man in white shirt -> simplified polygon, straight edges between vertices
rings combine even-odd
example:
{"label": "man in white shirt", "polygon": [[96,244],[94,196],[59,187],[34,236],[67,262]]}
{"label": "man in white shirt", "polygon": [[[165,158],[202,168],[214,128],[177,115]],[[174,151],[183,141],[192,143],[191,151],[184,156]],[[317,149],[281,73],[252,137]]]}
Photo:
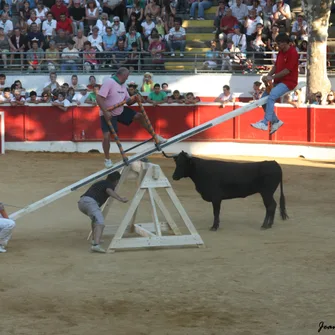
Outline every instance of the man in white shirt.
{"label": "man in white shirt", "polygon": [[239,48],[241,52],[245,53],[247,48],[247,43],[245,34],[242,34],[240,30],[240,26],[239,25],[235,25],[234,28],[235,33],[232,35],[231,39],[234,45]]}
{"label": "man in white shirt", "polygon": [[13,31],[13,24],[11,20],[9,20],[8,15],[9,14],[3,13],[1,16],[0,27],[2,27],[4,29],[4,33],[7,35],[11,35]]}
{"label": "man in white shirt", "polygon": [[43,21],[42,28],[43,35],[49,38],[56,35],[56,31],[57,21],[53,19],[53,15],[50,11],[47,15],[47,20]]}
{"label": "man in white shirt", "polygon": [[87,88],[88,87],[82,84],[79,84],[77,88],[76,89],[77,92],[75,94],[72,99],[72,103],[77,103],[75,104],[80,105],[85,102],[86,99],[88,95]]}
{"label": "man in white shirt", "polygon": [[62,60],[61,69],[62,72],[66,72],[68,70],[77,71],[77,65],[81,59],[79,53],[79,51],[75,48],[74,47],[75,42],[72,40],[70,40],[67,45],[69,45],[65,48],[64,48],[61,56]]}
{"label": "man in white shirt", "polygon": [[235,18],[236,17],[239,22],[243,24],[245,19],[248,15],[249,12],[248,9],[247,5],[241,2],[243,1],[240,0],[236,0],[236,4],[235,4],[231,6],[232,14]]}
{"label": "man in white shirt", "polygon": [[244,25],[246,29],[246,37],[248,42],[250,42],[252,38],[250,36],[256,32],[256,27],[259,23],[263,24],[263,20],[260,16],[256,16],[256,10],[254,9],[252,10],[250,10],[248,18],[245,21]]}
{"label": "man in white shirt", "polygon": [[185,29],[181,26],[181,19],[177,17],[174,21],[174,28],[171,28],[169,32],[169,36],[168,45],[170,49],[171,53],[171,56],[174,57],[175,55],[175,49],[179,49],[180,51],[180,57],[184,57],[184,52],[186,44],[186,33]]}
{"label": "man in white shirt", "polygon": [[299,40],[303,40],[307,41],[308,39],[308,27],[307,22],[303,20],[303,14],[299,14],[297,17],[297,20],[293,22],[292,28],[291,35],[292,40],[296,40],[295,39]]}
{"label": "man in white shirt", "polygon": [[3,91],[3,93],[4,94],[0,95],[0,104],[9,103],[10,103],[13,97],[13,95],[11,93],[10,87],[5,87]]}
{"label": "man in white shirt", "polygon": [[276,4],[273,7],[273,23],[275,23],[279,26],[281,25],[285,25],[287,33],[290,29],[291,23],[291,13],[290,6],[287,4],[282,0],[276,0]]}
{"label": "man in white shirt", "polygon": [[61,85],[57,82],[57,76],[56,72],[50,72],[49,76],[50,80],[50,81],[45,84],[44,87],[45,88],[49,88],[51,92],[55,89],[59,89]]}

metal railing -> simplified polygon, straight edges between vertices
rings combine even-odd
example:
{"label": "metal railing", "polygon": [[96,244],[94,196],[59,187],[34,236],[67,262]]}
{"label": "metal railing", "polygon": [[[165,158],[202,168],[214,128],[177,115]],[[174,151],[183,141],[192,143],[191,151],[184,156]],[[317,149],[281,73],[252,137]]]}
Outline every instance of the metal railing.
{"label": "metal railing", "polygon": [[[185,52],[183,58],[178,51],[175,57],[171,57],[171,52],[167,52],[161,53],[161,58],[154,57],[148,52],[137,52],[137,58],[133,57],[135,55],[130,51],[104,51],[88,54],[84,52],[66,53],[59,52],[59,57],[51,58],[44,57],[49,54],[45,52],[38,52],[34,53],[30,52],[1,54],[0,63],[0,71],[8,74],[18,72],[22,73],[35,74],[48,73],[52,71],[59,71],[63,73],[101,73],[115,71],[122,66],[129,68],[134,73],[141,73],[147,71],[154,73],[232,73],[254,74],[266,72],[271,68],[274,63],[274,53],[266,51],[251,51],[226,54],[218,51],[217,56],[211,58],[204,52]],[[330,75],[335,72],[335,53],[329,53],[326,57],[330,59],[327,70]],[[306,53],[300,53],[300,64],[301,74],[303,74],[304,67],[303,63],[306,62]]]}

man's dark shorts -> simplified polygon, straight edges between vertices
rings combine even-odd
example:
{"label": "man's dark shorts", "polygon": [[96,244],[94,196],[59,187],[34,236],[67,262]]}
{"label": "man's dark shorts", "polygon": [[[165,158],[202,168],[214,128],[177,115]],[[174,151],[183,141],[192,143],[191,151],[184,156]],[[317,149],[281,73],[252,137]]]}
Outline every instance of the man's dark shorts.
{"label": "man's dark shorts", "polygon": [[[116,132],[118,132],[118,122],[128,126],[133,122],[134,117],[136,114],[136,112],[132,110],[132,109],[128,107],[124,107],[122,114],[121,114],[117,116],[112,116],[111,122]],[[103,115],[100,118],[101,124],[101,128],[103,133],[107,133],[110,132],[109,126],[108,125]]]}

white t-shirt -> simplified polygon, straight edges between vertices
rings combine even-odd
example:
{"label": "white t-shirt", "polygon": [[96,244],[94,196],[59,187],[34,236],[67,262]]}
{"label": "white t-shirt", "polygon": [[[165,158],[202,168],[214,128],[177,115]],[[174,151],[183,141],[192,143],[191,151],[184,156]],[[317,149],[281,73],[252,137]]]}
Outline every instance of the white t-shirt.
{"label": "white t-shirt", "polygon": [[234,98],[234,94],[232,93],[231,93],[227,96],[223,94],[225,93],[221,93],[218,98],[223,102],[230,100],[232,100]]}
{"label": "white t-shirt", "polygon": [[[16,96],[12,96],[11,98],[11,102],[13,102],[17,101],[15,97]],[[25,102],[26,101],[24,97],[22,96],[21,96],[19,101],[22,102],[22,101]]]}
{"label": "white t-shirt", "polygon": [[169,36],[173,36],[174,37],[179,38],[186,35],[186,32],[184,28],[180,27],[178,31],[173,27],[174,28],[171,28],[169,32]]}
{"label": "white t-shirt", "polygon": [[84,103],[89,93],[87,93],[84,95],[79,92],[76,92],[72,99],[72,102],[78,102],[82,104],[83,103]]}
{"label": "white t-shirt", "polygon": [[100,44],[102,43],[102,38],[99,34],[96,39],[95,37],[94,39],[93,35],[91,35],[88,37],[88,41],[92,44],[90,45],[94,48],[96,48],[100,51],[102,51],[102,48]]}
{"label": "white t-shirt", "polygon": [[105,34],[106,36],[106,27],[111,27],[112,25],[112,24],[108,19],[107,22],[107,26],[103,25],[102,21],[99,18],[96,23],[96,25],[99,29],[99,30],[98,34],[103,37]]}
{"label": "white t-shirt", "polygon": [[57,23],[57,21],[53,19],[50,22],[47,20],[44,21],[42,25],[42,29],[43,33],[47,36],[52,36],[53,30],[56,29]]}
{"label": "white t-shirt", "polygon": [[36,7],[35,9],[35,12],[37,17],[41,20],[44,16],[45,19],[47,12],[48,14],[49,9],[47,8],[43,8],[41,12],[38,11]]}
{"label": "white t-shirt", "polygon": [[57,88],[57,84],[56,83],[50,84],[52,83],[50,81],[48,82],[44,85],[44,88],[50,85],[51,84],[50,88],[51,88],[51,92],[52,91]]}
{"label": "white t-shirt", "polygon": [[40,25],[41,24],[41,20],[38,18],[34,21],[33,21],[30,19],[27,20],[27,23],[29,27],[32,23],[37,23],[35,24]]}
{"label": "white t-shirt", "polygon": [[[289,14],[288,20],[289,19],[291,19],[291,15],[290,6],[288,4],[284,3],[283,6],[283,10],[285,14]],[[274,15],[277,11],[277,5],[275,4],[272,10]],[[284,20],[287,18],[285,17],[284,17],[281,13],[279,16],[279,20]]]}
{"label": "white t-shirt", "polygon": [[263,19],[259,16],[258,16],[253,20],[248,17],[247,21],[246,19],[247,25],[248,23],[246,30],[246,35],[250,35],[249,36],[255,33],[256,31],[256,27],[258,23],[264,24],[263,23]]}
{"label": "white t-shirt", "polygon": [[71,103],[66,99],[62,100],[64,101],[59,101],[58,99],[53,102],[60,103],[65,107],[67,107],[71,106]]}
{"label": "white t-shirt", "polygon": [[11,20],[7,20],[5,21],[7,22],[3,23],[2,19],[0,22],[0,28],[1,26],[4,30],[4,33],[7,34],[8,34],[9,31],[13,31],[13,24]]}
{"label": "white t-shirt", "polygon": [[155,24],[156,23],[152,22],[149,24],[148,25],[147,21],[143,21],[141,25],[144,29],[144,34],[145,36],[149,36],[150,35],[153,28],[155,28]]}

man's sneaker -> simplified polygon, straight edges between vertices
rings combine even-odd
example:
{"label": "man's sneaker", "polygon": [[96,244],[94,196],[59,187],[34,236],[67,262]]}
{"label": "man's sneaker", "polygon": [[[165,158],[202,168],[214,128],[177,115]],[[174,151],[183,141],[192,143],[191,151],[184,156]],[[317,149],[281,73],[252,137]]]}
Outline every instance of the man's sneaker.
{"label": "man's sneaker", "polygon": [[112,167],[113,165],[112,161],[109,159],[105,159],[104,164],[105,164],[105,168],[107,168],[107,169]]}
{"label": "man's sneaker", "polygon": [[93,252],[104,253],[107,252],[99,245],[94,245],[91,247],[91,251]]}
{"label": "man's sneaker", "polygon": [[163,138],[163,137],[157,134],[156,133],[157,138],[161,145],[162,144],[164,143],[167,142],[167,139]]}
{"label": "man's sneaker", "polygon": [[[94,239],[93,241],[92,239],[91,244],[94,245],[95,243]],[[104,242],[104,240],[100,240],[100,244],[103,244]]]}
{"label": "man's sneaker", "polygon": [[180,57],[184,57],[184,54],[182,53],[180,53]]}
{"label": "man's sneaker", "polygon": [[189,17],[189,20],[194,20],[194,18],[193,17]]}
{"label": "man's sneaker", "polygon": [[272,124],[271,127],[270,134],[272,134],[276,132],[284,123],[283,121],[279,120],[277,122]]}
{"label": "man's sneaker", "polygon": [[260,121],[256,123],[252,123],[251,126],[257,129],[266,131],[268,130],[268,126],[261,121]]}
{"label": "man's sneaker", "polygon": [[175,57],[175,53],[171,53],[171,57]]}
{"label": "man's sneaker", "polygon": [[6,251],[6,250],[3,245],[0,245],[0,253],[5,253]]}

